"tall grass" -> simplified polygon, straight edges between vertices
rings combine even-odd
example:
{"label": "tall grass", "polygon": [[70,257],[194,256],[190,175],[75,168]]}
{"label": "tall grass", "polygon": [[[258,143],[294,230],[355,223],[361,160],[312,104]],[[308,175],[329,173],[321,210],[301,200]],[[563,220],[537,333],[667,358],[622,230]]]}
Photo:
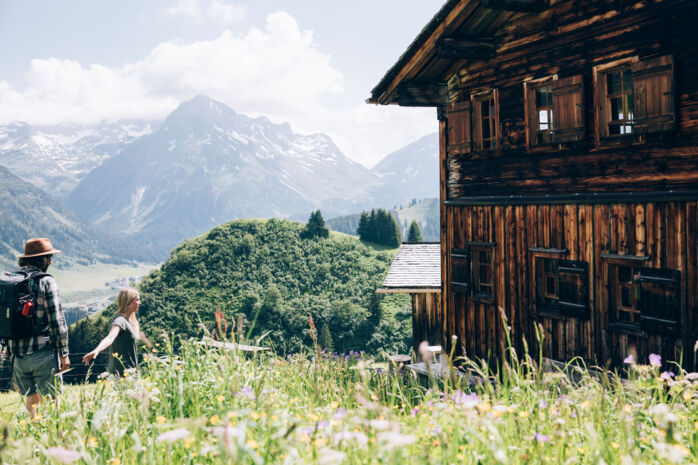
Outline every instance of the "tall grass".
{"label": "tall grass", "polygon": [[696,463],[698,459],[698,375],[678,371],[675,376],[660,373],[658,366],[631,364],[627,381],[610,372],[595,373],[583,367],[574,369],[574,376],[540,370],[539,360],[512,352],[501,367],[492,367],[475,360],[459,360],[469,371],[428,381],[377,357],[374,361],[361,354],[331,355],[315,352],[283,358],[268,354],[249,355],[184,343],[176,355],[167,337],[155,345],[153,355],[138,372],[121,380],[103,379],[96,384],[71,387],[53,403],[41,404],[39,420],[29,421],[17,396],[12,404],[0,401],[6,423],[0,448],[1,462],[22,464],[43,463],[129,464],[316,463],[376,464],[380,463],[433,464],[545,463],[566,464]]}

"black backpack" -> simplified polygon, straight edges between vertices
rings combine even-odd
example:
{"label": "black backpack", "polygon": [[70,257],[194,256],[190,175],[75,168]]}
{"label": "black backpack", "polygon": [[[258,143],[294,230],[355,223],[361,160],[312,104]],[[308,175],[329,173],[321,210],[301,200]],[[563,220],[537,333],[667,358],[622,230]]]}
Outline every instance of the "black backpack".
{"label": "black backpack", "polygon": [[44,272],[19,270],[15,272],[6,272],[0,273],[0,339],[25,339],[37,335],[47,333],[47,325],[40,322],[35,321],[34,314],[37,305],[35,291],[38,287],[39,280],[50,275]]}

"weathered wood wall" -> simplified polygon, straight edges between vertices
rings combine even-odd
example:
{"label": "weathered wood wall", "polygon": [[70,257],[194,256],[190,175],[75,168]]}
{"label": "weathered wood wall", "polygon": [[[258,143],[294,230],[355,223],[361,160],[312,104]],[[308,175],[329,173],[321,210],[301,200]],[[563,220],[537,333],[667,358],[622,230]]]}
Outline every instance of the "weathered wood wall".
{"label": "weathered wood wall", "polygon": [[437,345],[442,344],[442,335],[443,329],[442,322],[444,321],[441,303],[441,294],[437,292],[429,293],[412,293],[412,317],[413,339],[413,349],[417,354],[419,345],[422,341],[427,341],[431,345]]}
{"label": "weathered wood wall", "polygon": [[[565,361],[578,356],[590,363],[620,365],[624,357],[632,352],[644,362],[651,352],[662,354],[665,360],[678,360],[682,351],[685,366],[694,367],[693,347],[698,335],[698,202],[647,202],[641,203],[542,205],[474,206],[448,206],[446,214],[448,248],[464,248],[468,241],[494,242],[495,288],[493,302],[487,303],[447,289],[448,308],[443,335],[458,335],[459,352],[478,357],[498,356],[503,353],[506,337],[499,309],[504,310],[516,350],[523,351],[522,338],[526,339],[529,349],[536,349],[536,324],[543,326],[543,356]],[[680,333],[676,336],[647,333],[634,335],[613,331],[609,329],[609,279],[608,260],[600,256],[608,253],[650,257],[646,267],[677,269],[681,274],[681,318]],[[567,317],[558,319],[535,315],[535,277],[531,276],[532,256],[531,248],[568,249],[563,258],[588,262],[589,319]],[[445,269],[450,270],[450,257],[446,256]]]}

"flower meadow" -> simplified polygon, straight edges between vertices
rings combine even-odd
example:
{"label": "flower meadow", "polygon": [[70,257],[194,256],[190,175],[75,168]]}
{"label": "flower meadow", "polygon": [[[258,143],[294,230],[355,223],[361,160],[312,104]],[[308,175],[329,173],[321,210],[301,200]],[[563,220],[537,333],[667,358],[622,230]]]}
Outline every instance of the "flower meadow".
{"label": "flower meadow", "polygon": [[3,436],[0,446],[1,463],[148,464],[370,464],[377,463],[424,464],[612,464],[698,463],[698,374],[675,369],[661,371],[661,359],[643,362],[628,358],[623,378],[612,372],[568,366],[566,371],[543,371],[531,357],[512,357],[496,371],[481,362],[461,359],[461,369],[441,378],[423,379],[409,370],[361,353],[340,354],[308,353],[282,357],[269,354],[247,355],[184,342],[175,354],[166,338],[138,371],[120,380],[105,377],[96,383],[68,387],[55,403],[42,403],[37,420],[29,421],[18,396],[6,394],[2,400]]}

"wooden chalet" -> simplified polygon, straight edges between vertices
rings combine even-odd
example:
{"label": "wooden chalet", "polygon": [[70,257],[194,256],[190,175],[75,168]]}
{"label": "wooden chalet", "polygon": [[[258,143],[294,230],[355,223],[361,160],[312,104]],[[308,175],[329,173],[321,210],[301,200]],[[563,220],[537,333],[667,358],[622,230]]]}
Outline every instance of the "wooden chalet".
{"label": "wooden chalet", "polygon": [[413,348],[416,353],[420,343],[426,341],[435,346],[442,342],[441,293],[441,248],[439,243],[402,243],[395,256],[381,288],[377,289],[375,293],[407,293],[411,295],[412,303]]}
{"label": "wooden chalet", "polygon": [[458,335],[458,352],[483,358],[502,355],[506,341],[500,309],[506,316],[516,348],[521,352],[523,337],[531,348],[536,347],[536,327],[542,327],[544,356],[558,361],[579,357],[592,364],[619,366],[629,353],[646,363],[648,354],[656,353],[694,369],[698,319],[698,4],[695,0],[448,0],[374,89],[368,103],[436,107],[440,130],[441,246],[442,261],[441,344],[448,349],[451,335]]}

